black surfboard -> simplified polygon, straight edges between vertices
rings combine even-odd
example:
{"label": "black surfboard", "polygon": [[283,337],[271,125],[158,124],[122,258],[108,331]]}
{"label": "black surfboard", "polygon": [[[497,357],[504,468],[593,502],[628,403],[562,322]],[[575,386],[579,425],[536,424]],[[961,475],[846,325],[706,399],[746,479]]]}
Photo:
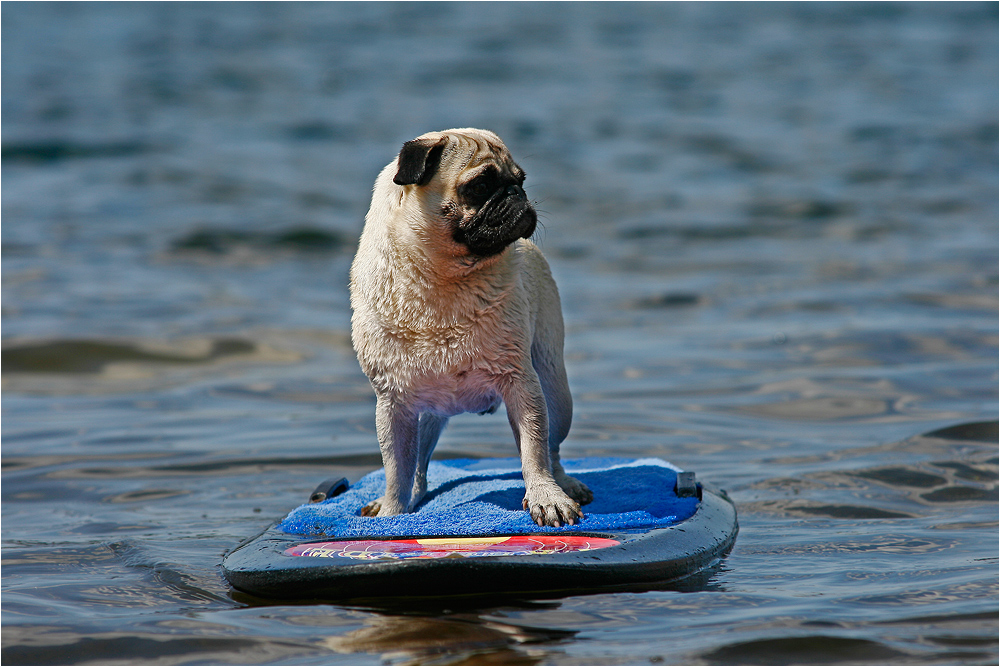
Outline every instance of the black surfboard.
{"label": "black surfboard", "polygon": [[691,472],[682,472],[660,460],[584,459],[563,462],[568,472],[590,485],[596,500],[584,508],[587,518],[578,525],[551,529],[534,526],[519,505],[523,489],[516,459],[491,459],[482,461],[432,462],[428,495],[414,514],[379,519],[357,516],[361,506],[384,489],[384,472],[373,473],[350,489],[347,480],[327,480],[314,491],[309,502],[263,532],[241,543],[223,558],[222,573],[235,589],[263,598],[345,600],[393,597],[572,593],[657,588],[697,574],[715,565],[732,549],[738,530],[735,506],[724,492],[703,487]]}

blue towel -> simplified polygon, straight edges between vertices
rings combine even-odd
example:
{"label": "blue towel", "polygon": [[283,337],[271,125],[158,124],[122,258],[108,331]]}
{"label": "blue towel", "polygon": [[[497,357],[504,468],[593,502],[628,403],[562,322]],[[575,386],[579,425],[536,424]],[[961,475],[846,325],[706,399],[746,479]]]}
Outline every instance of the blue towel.
{"label": "blue towel", "polygon": [[678,498],[674,491],[677,468],[657,458],[631,459],[604,457],[594,457],[562,461],[566,471],[590,486],[595,500],[583,508],[586,518],[573,526],[539,528],[522,508],[524,486],[518,459],[457,459],[431,462],[428,468],[428,492],[415,512],[386,518],[358,516],[361,507],[385,493],[385,473],[380,469],[364,477],[343,494],[319,503],[302,505],[291,512],[277,527],[282,532],[299,535],[322,535],[330,537],[373,537],[463,535],[511,535],[572,530],[621,532],[665,527],[684,521],[696,511],[698,500],[693,497]]}

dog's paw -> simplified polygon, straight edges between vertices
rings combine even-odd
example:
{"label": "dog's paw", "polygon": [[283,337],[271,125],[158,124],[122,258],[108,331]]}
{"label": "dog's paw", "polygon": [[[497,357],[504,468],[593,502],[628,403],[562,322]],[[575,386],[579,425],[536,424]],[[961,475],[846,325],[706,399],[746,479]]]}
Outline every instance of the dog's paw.
{"label": "dog's paw", "polygon": [[361,516],[376,517],[388,517],[406,513],[407,509],[396,502],[395,503],[383,496],[373,501],[362,507],[359,513]]}
{"label": "dog's paw", "polygon": [[546,486],[539,490],[528,491],[522,502],[523,508],[530,512],[532,519],[537,525],[559,527],[563,525],[574,525],[585,517],[579,504],[563,492],[558,486],[553,485],[550,487]]}
{"label": "dog's paw", "polygon": [[580,505],[585,505],[593,501],[594,495],[587,485],[575,478],[565,474],[555,476],[556,481],[566,494]]}
{"label": "dog's paw", "polygon": [[362,516],[374,517],[378,515],[382,505],[383,498],[379,498],[372,501],[362,507],[359,513]]}

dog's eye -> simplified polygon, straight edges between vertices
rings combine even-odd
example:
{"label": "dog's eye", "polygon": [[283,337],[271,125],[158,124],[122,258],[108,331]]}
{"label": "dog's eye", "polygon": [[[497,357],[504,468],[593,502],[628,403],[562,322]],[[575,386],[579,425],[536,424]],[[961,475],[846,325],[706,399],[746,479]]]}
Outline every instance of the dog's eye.
{"label": "dog's eye", "polygon": [[491,194],[495,192],[500,187],[494,174],[488,173],[482,175],[468,183],[465,187],[464,191],[467,197],[480,203],[485,202]]}

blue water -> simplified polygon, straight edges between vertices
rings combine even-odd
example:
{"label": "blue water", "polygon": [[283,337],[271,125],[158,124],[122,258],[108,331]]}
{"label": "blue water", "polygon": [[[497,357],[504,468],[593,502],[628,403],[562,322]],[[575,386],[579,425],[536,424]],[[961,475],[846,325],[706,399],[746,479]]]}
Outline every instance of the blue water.
{"label": "blue water", "polygon": [[[997,7],[995,3],[418,4],[8,3],[2,4],[2,326],[3,348],[2,657],[4,664],[859,664],[997,664],[997,265]],[[659,456],[729,491],[738,506],[741,531],[732,554],[706,576],[671,589],[542,600],[394,602],[379,606],[267,603],[232,592],[217,567],[226,550],[283,516],[327,476],[358,479],[380,465],[373,420],[374,398],[350,348],[347,271],[376,174],[406,141],[426,131],[465,125],[498,131],[524,170],[543,223],[536,235],[560,287],[567,326],[567,362],[576,413],[565,456]],[[506,418],[502,415],[453,419],[437,451],[447,457],[510,457],[515,451]]]}

